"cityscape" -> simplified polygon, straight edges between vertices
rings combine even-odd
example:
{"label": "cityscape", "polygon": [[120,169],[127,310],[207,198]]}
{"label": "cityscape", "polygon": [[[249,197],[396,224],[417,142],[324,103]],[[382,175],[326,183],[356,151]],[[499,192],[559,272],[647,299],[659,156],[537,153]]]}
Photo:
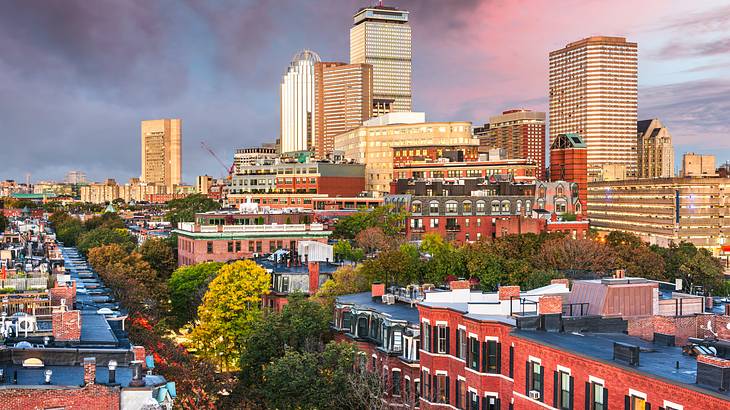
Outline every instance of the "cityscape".
{"label": "cityscape", "polygon": [[[680,119],[676,104],[687,95],[656,86],[647,111],[639,79],[651,84],[657,60],[675,61],[679,72],[730,72],[721,38],[718,49],[687,51],[689,42],[645,53],[636,33],[647,38],[657,25],[638,31],[619,29],[639,21],[612,8],[594,29],[566,37],[530,58],[547,68],[541,78],[521,78],[526,63],[499,45],[511,60],[501,78],[491,80],[499,93],[520,92],[514,81],[539,82],[544,92],[539,97],[513,95],[484,104],[492,112],[443,109],[455,98],[485,86],[477,82],[463,89],[461,78],[439,85],[434,74],[452,55],[436,56],[437,42],[449,37],[468,55],[475,41],[508,42],[509,33],[459,37],[462,18],[493,23],[495,6],[509,20],[524,12],[543,13],[544,4],[489,6],[484,2],[376,1],[238,4],[234,2],[88,2],[67,0],[55,4],[11,1],[0,6],[0,85],[6,91],[0,124],[0,249],[0,409],[416,409],[503,410],[522,409],[651,410],[730,409],[730,157],[726,149],[730,120],[702,121],[722,110],[725,86],[691,73],[699,97],[684,99]],[[165,24],[152,18],[159,8],[188,25],[190,31],[174,45],[213,54],[231,44],[209,46],[197,18],[215,20],[217,33],[251,59],[219,64],[277,73],[276,84],[251,79],[266,90],[260,101],[242,96],[251,123],[232,134],[252,135],[227,146],[213,133],[234,126],[220,102],[206,101],[216,84],[195,98],[196,115],[161,115],[153,101],[170,101],[190,80],[167,57],[124,48],[126,35],[159,50]],[[85,108],[74,115],[63,105],[45,121],[43,112],[17,128],[27,101],[12,92],[17,81],[35,82],[13,58],[27,58],[41,64],[71,99],[95,105],[90,89],[135,101],[133,120],[123,127],[135,131],[119,142],[112,121],[100,128]],[[694,10],[679,3],[656,5],[679,13],[667,25],[706,40],[712,32],[730,36],[730,5],[712,2]],[[288,40],[260,41],[273,27],[270,13],[281,6]],[[32,134],[59,115],[80,137],[59,129],[56,139]],[[276,134],[267,136],[261,124],[266,99],[276,99]],[[114,65],[92,63],[98,54],[119,47],[130,56]],[[251,53],[257,47],[288,51],[290,58],[259,61]],[[137,75],[155,85],[117,90],[109,84]],[[76,74],[61,73],[60,52],[79,58]],[[335,39],[310,34],[326,24],[342,28]],[[208,64],[191,63],[189,76],[218,72]],[[55,36],[85,40],[56,49]],[[686,134],[704,127],[699,143]],[[38,144],[38,158],[26,160]],[[197,135],[206,126],[212,135]]]}

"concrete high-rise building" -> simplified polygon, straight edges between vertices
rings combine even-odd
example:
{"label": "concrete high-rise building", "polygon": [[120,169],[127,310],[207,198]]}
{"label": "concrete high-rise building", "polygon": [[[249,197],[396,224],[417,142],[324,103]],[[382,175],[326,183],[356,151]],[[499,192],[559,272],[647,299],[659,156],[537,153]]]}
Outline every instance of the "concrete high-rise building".
{"label": "concrete high-rise building", "polygon": [[561,133],[579,133],[584,140],[588,150],[588,171],[590,180],[599,179],[603,165],[625,164],[629,179],[637,174],[637,140],[636,136],[638,67],[637,44],[620,37],[599,37],[587,38],[570,44],[563,48],[550,53],[549,82],[549,133],[552,142]]}
{"label": "concrete high-rise building", "polygon": [[543,179],[545,174],[545,158],[546,154],[545,135],[545,113],[521,109],[504,111],[501,115],[490,117],[489,124],[475,131],[475,135],[480,138],[480,145],[487,150],[498,148],[506,150],[506,159],[531,159],[537,164],[537,179]]}
{"label": "concrete high-rise building", "polygon": [[349,64],[338,62],[322,62],[315,65],[315,78],[316,90],[315,94],[316,108],[316,132],[314,152],[316,157],[324,158],[334,151],[334,136],[358,127],[371,116],[373,99],[372,95],[373,67],[368,64]]}
{"label": "concrete high-rise building", "polygon": [[681,177],[700,177],[717,176],[716,161],[716,157],[713,155],[704,155],[692,153],[685,153],[683,156]]}
{"label": "concrete high-rise building", "polygon": [[164,185],[171,192],[174,186],[181,183],[182,152],[181,143],[181,119],[160,119],[158,120],[146,120],[141,122],[141,181],[150,184]]}
{"label": "concrete high-rise building", "polygon": [[362,8],[356,12],[353,18],[354,24],[350,31],[350,64],[365,63],[373,66],[373,117],[390,112],[412,112],[412,77],[411,27],[408,23],[409,12],[390,7],[380,5]]}
{"label": "concrete high-rise building", "polygon": [[69,184],[73,184],[74,185],[86,183],[86,175],[84,172],[76,170],[72,170],[67,173],[65,178],[65,182]]}
{"label": "concrete high-rise building", "polygon": [[316,128],[315,113],[315,64],[320,62],[320,57],[314,52],[310,50],[302,50],[294,56],[280,84],[281,144],[281,153],[287,153],[312,150],[315,143]]}
{"label": "concrete high-rise building", "polygon": [[668,130],[657,118],[653,119],[637,121],[637,155],[638,163],[637,178],[669,178],[674,177],[674,151],[672,143],[672,137]]}
{"label": "concrete high-rise building", "polygon": [[575,210],[577,214],[585,214],[587,210],[587,147],[580,135],[572,133],[558,135],[551,144],[550,165],[550,181],[566,181],[575,183],[578,190],[577,195],[572,195],[578,197],[580,204],[575,204]]}
{"label": "concrete high-rise building", "polygon": [[196,180],[196,193],[203,194],[207,195],[209,193],[210,189],[213,184],[213,178],[208,175],[199,175]]}

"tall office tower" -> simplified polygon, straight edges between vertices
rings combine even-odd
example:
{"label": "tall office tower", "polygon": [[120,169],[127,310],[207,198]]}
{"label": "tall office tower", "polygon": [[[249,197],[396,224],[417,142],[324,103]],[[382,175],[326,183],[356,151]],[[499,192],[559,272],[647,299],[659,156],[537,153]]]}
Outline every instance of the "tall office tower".
{"label": "tall office tower", "polygon": [[143,182],[166,186],[168,192],[173,192],[173,187],[181,183],[182,150],[181,145],[181,119],[160,119],[158,120],[146,120],[141,122],[141,151],[142,159],[141,164],[142,170],[140,179]]}
{"label": "tall office tower", "polygon": [[411,72],[412,68],[411,37],[411,28],[408,22],[409,12],[390,7],[380,5],[362,8],[354,14],[354,25],[350,30],[350,64],[364,63],[373,65],[373,117],[390,112],[412,112]]}
{"label": "tall office tower", "polygon": [[579,133],[588,147],[588,164],[589,180],[599,180],[605,166],[625,166],[627,177],[636,176],[637,161],[636,142],[638,64],[636,43],[627,42],[623,37],[588,37],[572,43],[561,49],[551,52],[549,56],[549,95],[550,137],[552,142],[560,134]]}
{"label": "tall office tower", "polygon": [[334,137],[345,132],[358,127],[371,116],[372,106],[372,87],[373,67],[368,64],[349,64],[337,62],[323,62],[315,64],[315,78],[316,90],[315,94],[316,108],[316,123],[315,154],[317,158],[326,158],[334,149]]}
{"label": "tall office tower", "polygon": [[84,172],[76,170],[72,170],[67,173],[65,178],[65,182],[69,184],[74,184],[74,185],[86,183],[86,175]]}
{"label": "tall office tower", "polygon": [[674,151],[672,143],[672,137],[668,130],[657,118],[653,119],[637,121],[637,149],[638,163],[637,178],[669,178],[674,177]]}
{"label": "tall office tower", "polygon": [[546,154],[545,135],[545,113],[521,109],[504,111],[501,115],[490,117],[488,126],[475,128],[475,135],[480,138],[480,146],[490,149],[500,148],[506,150],[506,159],[531,159],[537,164],[536,178],[540,180],[544,179],[545,173],[545,158]]}
{"label": "tall office tower", "polygon": [[577,196],[580,202],[580,206],[576,206],[576,213],[585,215],[587,211],[587,169],[588,165],[587,160],[587,147],[580,135],[573,133],[557,135],[550,147],[550,181],[566,181],[576,183],[578,190]]}
{"label": "tall office tower", "polygon": [[315,112],[315,64],[320,62],[320,57],[314,52],[310,50],[302,50],[294,56],[280,84],[281,113],[281,153],[287,153],[312,150],[314,146],[316,133]]}

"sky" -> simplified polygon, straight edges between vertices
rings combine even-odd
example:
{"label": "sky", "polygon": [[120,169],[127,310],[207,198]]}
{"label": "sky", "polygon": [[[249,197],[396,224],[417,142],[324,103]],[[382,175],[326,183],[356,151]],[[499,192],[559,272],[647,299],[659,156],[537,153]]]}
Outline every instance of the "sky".
{"label": "sky", "polygon": [[[140,174],[140,119],[177,118],[183,119],[183,181],[193,183],[197,174],[223,175],[225,169],[199,146],[203,140],[226,162],[232,161],[234,149],[272,141],[279,135],[279,82],[293,55],[304,47],[316,51],[324,61],[349,61],[349,30],[355,10],[374,1],[328,0],[224,1],[204,0],[5,0],[0,2],[0,179],[39,180],[62,180],[67,170],[83,170],[95,182],[111,177],[122,183]],[[427,120],[487,122],[489,117],[512,107],[547,111],[548,52],[590,35],[622,36],[639,43],[639,119],[658,117],[672,133],[678,161],[683,152],[714,153],[720,163],[730,159],[730,1],[616,0],[611,1],[571,0],[554,1],[390,0],[384,3],[409,11],[413,35],[413,110],[427,112]]]}

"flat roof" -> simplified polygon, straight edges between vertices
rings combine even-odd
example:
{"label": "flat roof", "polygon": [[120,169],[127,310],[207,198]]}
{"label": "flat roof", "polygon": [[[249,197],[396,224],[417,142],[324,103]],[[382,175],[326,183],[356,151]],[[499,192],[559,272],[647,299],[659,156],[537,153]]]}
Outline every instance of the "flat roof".
{"label": "flat roof", "polygon": [[[710,393],[723,398],[730,397],[730,392],[719,392],[713,389],[696,384],[697,366],[695,358],[683,354],[681,347],[669,346],[663,346],[621,333],[590,333],[580,334],[519,329],[511,330],[514,336],[534,341],[538,343],[571,353],[597,360],[629,371],[643,374],[705,393]],[[613,342],[625,343],[637,346],[641,349],[640,353],[639,366],[632,366],[613,360]]]}

